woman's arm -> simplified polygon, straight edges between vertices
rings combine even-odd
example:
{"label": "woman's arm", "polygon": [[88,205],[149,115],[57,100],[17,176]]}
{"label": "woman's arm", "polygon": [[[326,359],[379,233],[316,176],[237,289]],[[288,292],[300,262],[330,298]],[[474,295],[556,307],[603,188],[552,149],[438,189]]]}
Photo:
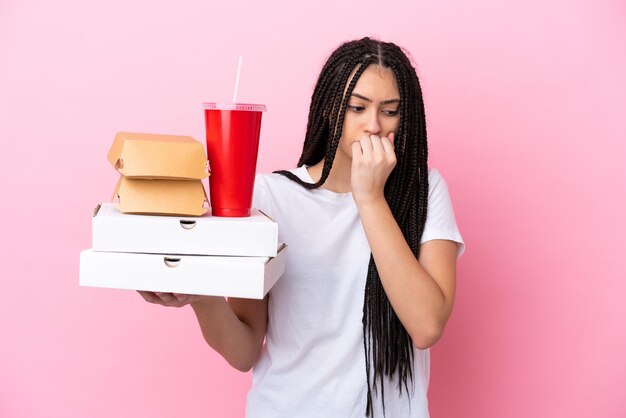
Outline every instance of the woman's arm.
{"label": "woman's arm", "polygon": [[236,369],[243,372],[249,371],[259,358],[262,348],[266,330],[267,318],[267,297],[261,300],[230,298],[226,301],[222,296],[218,298],[204,298],[191,304],[200,325],[205,341],[220,354]]}
{"label": "woman's arm", "polygon": [[267,320],[268,297],[262,300],[231,298],[227,300],[220,296],[209,296],[189,295],[155,292],[138,291],[146,301],[153,303],[171,307],[181,307],[188,304],[192,306],[200,326],[205,341],[223,357],[228,363],[239,371],[246,372],[250,370],[259,358],[261,352],[266,330]]}
{"label": "woman's arm", "polygon": [[352,143],[352,155],[351,182],[353,197],[358,208],[360,216],[384,290],[396,314],[411,337],[415,346],[422,349],[432,346],[441,336],[452,310],[455,292],[457,243],[446,240],[434,240],[425,242],[421,247],[419,260],[417,260],[405,239],[384,197],[384,186],[396,163],[396,158],[393,146],[394,135],[392,132],[389,137],[365,136]]}
{"label": "woman's arm", "polygon": [[428,348],[437,342],[441,336],[451,313],[454,301],[455,287],[457,245],[454,241],[442,240],[427,241],[421,245],[419,262],[415,257],[404,237],[387,203],[384,199],[359,205],[360,217],[386,294],[396,314],[413,340],[414,345],[421,349]]}

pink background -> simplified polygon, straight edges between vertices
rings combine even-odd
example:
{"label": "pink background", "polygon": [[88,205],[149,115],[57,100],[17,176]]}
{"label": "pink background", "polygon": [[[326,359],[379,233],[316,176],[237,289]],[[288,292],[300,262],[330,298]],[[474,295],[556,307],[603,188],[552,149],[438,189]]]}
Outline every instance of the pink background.
{"label": "pink background", "polygon": [[625,155],[626,57],[626,6],[619,0],[530,0],[522,2],[444,0],[395,2],[283,2],[131,1],[4,1],[0,2],[0,106],[3,198],[1,208],[3,266],[0,308],[0,417],[171,417],[242,417],[251,376],[234,370],[204,343],[190,308],[172,309],[146,304],[135,292],[78,287],[78,253],[90,245],[91,209],[110,198],[118,176],[104,157],[117,131],[183,134],[203,140],[202,100],[230,100],[238,54],[245,56],[239,100],[266,103],[258,171],[293,167],[299,157],[313,85],[325,58],[341,41],[368,35],[395,42],[412,52],[422,82],[427,110],[431,166],[439,168],[448,184],[467,251],[459,262],[457,301],[445,335],[432,350],[430,405],[432,417],[496,418],[549,417],[626,417],[626,327],[624,233],[626,173],[618,161]]}

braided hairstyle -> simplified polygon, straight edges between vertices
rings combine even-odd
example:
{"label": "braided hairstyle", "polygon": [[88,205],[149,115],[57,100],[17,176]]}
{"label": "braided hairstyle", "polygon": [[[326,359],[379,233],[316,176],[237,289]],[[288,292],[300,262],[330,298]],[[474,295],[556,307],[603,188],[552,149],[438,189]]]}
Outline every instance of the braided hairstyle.
{"label": "braided hairstyle", "polygon": [[[400,97],[400,122],[395,137],[394,144],[397,162],[385,185],[384,194],[391,211],[415,257],[419,257],[420,241],[426,220],[428,192],[427,140],[424,107],[421,89],[415,69],[401,48],[394,44],[366,38],[343,43],[330,55],[321,72],[312,96],[303,150],[297,166],[314,165],[324,159],[322,174],[318,182],[313,184],[305,182],[289,171],[284,170],[274,171],[309,189],[319,188],[326,180],[330,172],[342,133],[344,117],[349,98],[357,81],[365,69],[372,64],[391,69],[396,76]],[[367,391],[366,416],[373,415],[372,394],[370,383],[370,354],[373,362],[373,389],[377,391],[376,381],[380,379],[383,413],[385,412],[383,374],[391,377],[398,371],[398,388],[401,395],[403,383],[408,395],[407,377],[413,382],[413,368],[414,354],[411,338],[399,320],[390,303],[383,288],[373,257],[370,255],[363,306],[363,336],[365,352]],[[347,85],[351,73],[356,69],[354,75]]]}

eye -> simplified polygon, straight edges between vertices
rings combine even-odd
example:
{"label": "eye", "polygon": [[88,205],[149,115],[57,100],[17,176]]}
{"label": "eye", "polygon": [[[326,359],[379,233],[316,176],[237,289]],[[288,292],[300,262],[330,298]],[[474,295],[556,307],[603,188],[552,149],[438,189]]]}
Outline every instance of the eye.
{"label": "eye", "polygon": [[383,114],[384,113],[388,116],[393,116],[397,115],[399,111],[397,110],[383,110]]}
{"label": "eye", "polygon": [[361,106],[356,106],[348,105],[348,107],[351,111],[358,112],[356,113],[363,111],[365,108]]}

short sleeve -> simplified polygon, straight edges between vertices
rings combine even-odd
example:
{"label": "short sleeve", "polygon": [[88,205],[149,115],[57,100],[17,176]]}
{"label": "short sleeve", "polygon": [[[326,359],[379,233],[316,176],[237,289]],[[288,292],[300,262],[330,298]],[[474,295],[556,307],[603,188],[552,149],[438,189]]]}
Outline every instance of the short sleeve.
{"label": "short sleeve", "polygon": [[465,249],[465,244],[457,226],[453,208],[446,182],[437,169],[431,168],[429,171],[429,183],[428,206],[427,218],[421,239],[420,244],[430,240],[439,239],[444,239],[454,241],[458,243],[457,259],[462,255]]}

